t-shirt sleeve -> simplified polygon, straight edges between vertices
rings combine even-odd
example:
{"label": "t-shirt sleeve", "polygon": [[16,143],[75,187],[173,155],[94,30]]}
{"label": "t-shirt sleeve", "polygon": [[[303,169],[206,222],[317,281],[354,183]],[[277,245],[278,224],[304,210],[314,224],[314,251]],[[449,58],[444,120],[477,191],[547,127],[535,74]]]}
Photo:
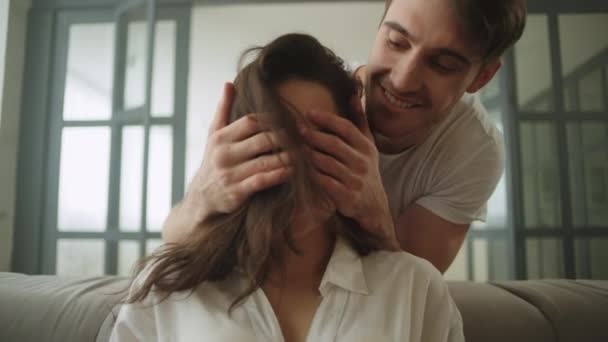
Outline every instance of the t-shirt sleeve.
{"label": "t-shirt sleeve", "polygon": [[467,150],[456,152],[449,163],[443,167],[436,177],[437,181],[426,194],[425,194],[414,202],[446,220],[458,224],[469,224],[475,220],[486,221],[486,204],[496,187],[503,173],[504,167],[504,145],[502,137],[498,136],[493,139],[489,139],[483,144],[475,147],[475,151]]}

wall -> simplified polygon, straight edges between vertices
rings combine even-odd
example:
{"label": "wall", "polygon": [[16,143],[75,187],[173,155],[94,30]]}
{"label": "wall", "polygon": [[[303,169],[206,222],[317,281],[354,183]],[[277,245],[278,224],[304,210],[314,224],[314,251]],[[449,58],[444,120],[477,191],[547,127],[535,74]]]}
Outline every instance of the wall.
{"label": "wall", "polygon": [[[6,49],[7,37],[9,10],[9,2],[5,0],[1,0],[0,3],[0,95],[3,91],[5,62]],[[2,113],[0,110],[0,129],[2,126]],[[0,108],[2,108],[2,96],[0,96]]]}
{"label": "wall", "polygon": [[15,193],[19,122],[21,98],[22,78],[24,63],[24,52],[26,37],[27,12],[30,2],[29,0],[2,0],[0,4],[0,128],[0,187],[0,271],[8,271],[10,267],[10,258],[12,250]]}

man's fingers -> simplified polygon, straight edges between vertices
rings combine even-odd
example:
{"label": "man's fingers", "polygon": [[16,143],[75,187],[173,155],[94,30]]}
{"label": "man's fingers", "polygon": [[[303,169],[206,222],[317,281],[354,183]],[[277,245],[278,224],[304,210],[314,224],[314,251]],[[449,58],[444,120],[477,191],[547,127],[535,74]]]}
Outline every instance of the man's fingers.
{"label": "man's fingers", "polygon": [[234,92],[235,92],[233,84],[229,82],[224,84],[222,97],[219,103],[213,120],[210,125],[209,130],[209,135],[228,125],[230,117],[230,114],[234,97]]}
{"label": "man's fingers", "polygon": [[361,159],[356,151],[344,141],[335,135],[326,133],[316,130],[307,130],[303,135],[305,136],[309,145],[315,149],[333,157],[344,164],[349,166],[349,169],[359,172],[366,172],[365,163]]}
{"label": "man's fingers", "polygon": [[312,161],[316,168],[324,174],[336,180],[336,182],[340,183],[352,190],[360,190],[361,186],[360,182],[346,166],[335,159],[323,153],[316,151],[312,151],[311,154]]}
{"label": "man's fingers", "polygon": [[239,161],[244,161],[259,155],[266,154],[274,151],[279,148],[279,136],[283,132],[275,131],[263,131],[265,132],[260,132],[246,139],[236,143],[231,147],[232,153],[239,156]]}
{"label": "man's fingers", "polygon": [[222,143],[230,143],[239,142],[257,134],[257,133],[261,132],[261,128],[253,115],[247,115],[240,118],[234,122],[217,132],[217,139]]}
{"label": "man's fingers", "polygon": [[368,140],[351,121],[335,114],[323,111],[311,111],[307,117],[319,130],[330,132],[336,135],[346,142],[349,145],[357,149],[358,149],[366,145]]}
{"label": "man's fingers", "polygon": [[281,153],[265,155],[249,160],[235,167],[233,174],[234,181],[237,182],[249,178],[258,174],[265,173],[281,169],[290,168],[290,162],[288,152],[279,152]]}
{"label": "man's fingers", "polygon": [[273,170],[268,172],[260,173],[254,175],[246,179],[239,183],[239,193],[245,198],[247,198],[256,192],[264,190],[283,183],[288,179],[293,172],[293,168],[287,167],[289,168],[281,168]]}
{"label": "man's fingers", "polygon": [[347,191],[343,184],[339,182],[335,179],[331,177],[320,172],[315,172],[315,177],[321,188],[325,189],[326,193],[336,206],[337,209],[344,215],[348,217],[352,217],[354,213],[348,212],[348,206],[344,207],[343,208],[343,204],[351,203],[352,199],[351,193]]}

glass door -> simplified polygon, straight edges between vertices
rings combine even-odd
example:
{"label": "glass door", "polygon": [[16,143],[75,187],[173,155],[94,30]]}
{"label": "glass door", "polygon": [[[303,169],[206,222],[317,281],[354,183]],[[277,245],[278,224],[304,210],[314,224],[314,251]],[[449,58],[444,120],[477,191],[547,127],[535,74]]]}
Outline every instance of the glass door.
{"label": "glass door", "polygon": [[518,278],[583,278],[608,279],[608,270],[605,261],[608,256],[608,146],[608,38],[608,7],[604,1],[591,1],[584,3],[567,2],[556,6],[555,2],[537,1],[530,9],[527,26],[521,41],[517,44],[509,61],[512,72],[512,84],[516,94],[511,118],[516,155],[513,159],[518,166],[515,170],[515,234]]}
{"label": "glass door", "polygon": [[136,0],[123,3],[113,10],[63,11],[58,14],[53,82],[53,100],[49,134],[46,203],[43,222],[42,273],[76,275],[128,274],[136,261],[161,243],[160,234],[162,224],[172,205],[183,194],[184,139],[174,139],[174,132],[185,132],[185,95],[176,91],[178,84],[185,81],[187,70],[183,65],[187,49],[187,37],[189,9],[159,9],[154,0]]}

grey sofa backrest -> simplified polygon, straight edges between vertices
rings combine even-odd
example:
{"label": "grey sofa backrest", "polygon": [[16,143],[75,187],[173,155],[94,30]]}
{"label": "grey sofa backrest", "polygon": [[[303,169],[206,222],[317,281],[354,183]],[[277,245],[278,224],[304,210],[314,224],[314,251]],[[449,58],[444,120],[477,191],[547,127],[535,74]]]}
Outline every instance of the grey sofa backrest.
{"label": "grey sofa backrest", "polygon": [[128,279],[119,277],[75,278],[63,278],[55,276],[34,276],[12,273],[0,273],[0,342],[27,342],[56,341],[74,342],[97,341],[107,341],[111,327],[112,317],[111,311],[120,301],[126,292],[119,293],[128,286]]}
{"label": "grey sofa backrest", "polygon": [[487,341],[498,342],[540,342],[544,341],[575,342],[608,342],[608,281],[560,280],[550,280],[506,281],[502,282],[486,283],[454,282],[449,284],[451,293],[463,317],[464,333],[467,342]]}
{"label": "grey sofa backrest", "polygon": [[[463,317],[464,331],[467,342],[541,342],[545,341],[576,342],[608,342],[608,281],[543,280],[533,281],[515,281],[491,283],[449,282],[450,291]],[[129,279],[112,276],[89,278],[63,278],[55,276],[30,276],[12,273],[0,273],[0,342],[107,342],[110,335],[114,318],[118,311],[120,301],[126,293]]]}

